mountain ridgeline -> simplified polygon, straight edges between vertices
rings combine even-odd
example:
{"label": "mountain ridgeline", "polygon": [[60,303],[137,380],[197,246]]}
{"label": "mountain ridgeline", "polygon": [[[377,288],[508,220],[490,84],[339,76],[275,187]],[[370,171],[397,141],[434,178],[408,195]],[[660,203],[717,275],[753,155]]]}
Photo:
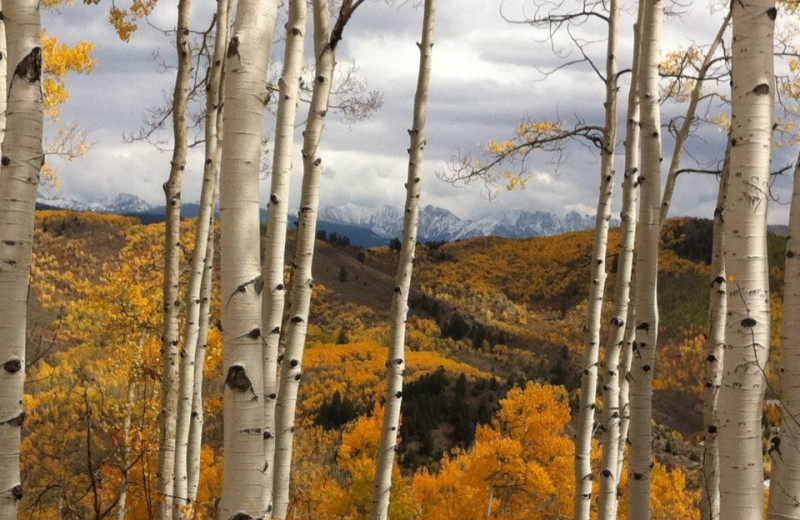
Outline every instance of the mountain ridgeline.
{"label": "mountain ridgeline", "polygon": [[[420,209],[418,242],[447,242],[482,236],[495,236],[509,238],[524,238],[555,235],[594,227],[595,220],[593,215],[584,215],[572,210],[562,217],[547,211],[506,210],[499,208],[497,212],[475,220],[463,219],[444,208],[429,205]],[[393,206],[366,207],[351,203],[324,207],[320,209],[318,229],[326,232],[348,237],[352,245],[364,247],[386,246],[392,239],[402,236],[403,215],[400,208]],[[143,224],[164,221],[165,206],[154,206],[132,194],[119,194],[115,197],[89,203],[58,197],[41,196],[38,202],[40,209],[57,208],[138,217]],[[199,212],[199,205],[192,203],[183,203],[182,218],[195,218]],[[261,209],[261,221],[267,221],[267,210]],[[612,220],[611,225],[617,227],[618,221]]]}

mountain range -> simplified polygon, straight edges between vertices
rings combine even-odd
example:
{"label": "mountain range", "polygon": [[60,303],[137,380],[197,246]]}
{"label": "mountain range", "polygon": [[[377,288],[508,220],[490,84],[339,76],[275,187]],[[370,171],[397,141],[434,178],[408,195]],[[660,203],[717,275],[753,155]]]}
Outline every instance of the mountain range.
{"label": "mountain range", "polygon": [[[562,217],[547,211],[501,210],[477,220],[463,219],[446,209],[428,205],[420,209],[418,240],[422,242],[435,241],[452,241],[478,236],[495,236],[513,238],[522,238],[551,235],[592,228],[595,222],[594,216],[571,211]],[[347,236],[354,245],[369,247],[387,244],[391,239],[402,236],[403,215],[400,208],[392,206],[367,207],[351,203],[324,207],[320,210],[318,229]],[[163,219],[166,207],[152,205],[134,195],[122,193],[112,198],[90,203],[54,196],[40,195],[38,202],[42,207],[47,207],[125,215],[138,217],[144,222],[155,222]],[[189,218],[196,216],[200,210],[198,204],[186,203],[182,205],[182,217]],[[262,209],[261,219],[266,221],[267,211]],[[618,226],[618,221],[612,219],[611,226]]]}

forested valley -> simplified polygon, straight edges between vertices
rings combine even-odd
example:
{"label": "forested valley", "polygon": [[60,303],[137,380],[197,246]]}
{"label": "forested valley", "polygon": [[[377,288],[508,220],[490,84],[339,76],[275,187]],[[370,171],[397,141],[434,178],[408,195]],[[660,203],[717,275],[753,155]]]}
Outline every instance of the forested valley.
{"label": "forested valley", "polygon": [[[800,64],[796,43],[798,3],[748,0],[702,7],[660,0],[551,2],[522,0],[490,6],[504,24],[524,27],[534,35],[531,51],[502,57],[491,44],[484,55],[461,54],[452,31],[471,15],[435,0],[404,3],[358,0],[83,0],[2,0],[0,9],[0,187],[0,519],[298,520],[303,519],[800,520],[800,159],[795,161]],[[74,75],[94,80],[97,48],[113,42],[61,39],[41,23],[74,11],[101,12],[115,42],[138,51],[141,32],[159,33],[171,50],[152,52],[152,61],[171,81],[162,106],[147,109],[140,130],[123,135],[126,146],[158,149],[162,211],[137,219],[135,211],[97,212],[42,205],[43,193],[59,192],[64,168],[93,154],[92,129],[67,119]],[[496,201],[528,192],[593,223],[590,230],[508,239],[485,230],[448,240],[427,240],[422,229],[446,228],[447,211],[422,209],[427,193],[464,207],[461,189]],[[399,234],[379,247],[360,247],[343,231],[327,233],[318,225],[321,206],[335,196],[381,199],[389,188],[385,170],[391,176]],[[364,33],[389,41],[387,20],[412,20],[414,59],[385,58],[383,75],[399,83],[399,68],[415,71],[402,113],[360,74],[354,54]],[[469,97],[511,81],[523,61],[554,94],[549,109],[520,100]],[[90,188],[137,186],[133,156],[117,149],[104,172],[85,171]],[[503,121],[504,135],[484,135],[480,147],[446,148],[491,119],[478,119],[512,102],[524,116]],[[407,127],[407,135],[370,155],[344,131],[359,125],[381,137],[384,125]],[[436,96],[437,80],[462,81],[481,61],[496,61],[492,81]],[[96,118],[122,117],[127,100],[112,87],[89,110]],[[392,166],[369,164],[370,178],[348,169],[378,156]],[[142,82],[119,86],[129,97],[152,86]],[[131,80],[122,61],[109,77]],[[108,34],[86,24],[86,36]],[[559,89],[579,96],[556,100]],[[192,182],[200,199],[186,197]]]}

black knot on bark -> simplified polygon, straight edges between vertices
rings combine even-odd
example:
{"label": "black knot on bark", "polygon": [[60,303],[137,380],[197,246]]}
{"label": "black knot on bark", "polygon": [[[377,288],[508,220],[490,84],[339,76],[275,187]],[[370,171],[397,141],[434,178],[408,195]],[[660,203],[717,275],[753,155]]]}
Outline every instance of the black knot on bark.
{"label": "black knot on bark", "polygon": [[279,334],[280,332],[280,328],[281,327],[277,326],[273,328],[270,333],[273,334]]}
{"label": "black knot on bark", "polygon": [[604,469],[602,472],[602,475],[607,478],[612,476],[612,472],[608,469]]}
{"label": "black knot on bark", "polygon": [[789,250],[787,250],[786,257],[789,258],[794,258],[795,254],[793,251]]}
{"label": "black knot on bark", "polygon": [[251,331],[247,333],[247,337],[251,339],[256,339],[260,337],[261,333],[260,328],[256,327],[251,330]]}
{"label": "black knot on bark", "polygon": [[712,354],[710,354],[706,359],[707,362],[716,362],[717,360],[716,356],[715,356]]}
{"label": "black knot on bark", "polygon": [[[239,41],[238,36],[233,36],[230,41],[227,52],[227,57],[230,58],[234,56],[234,55],[238,55],[238,49]],[[235,520],[245,520],[243,519],[232,519]]]}
{"label": "black knot on bark", "polygon": [[0,161],[0,163],[4,166],[8,166],[10,163],[11,162],[9,157],[4,155]]}
{"label": "black knot on bark", "polygon": [[13,75],[31,83],[39,82],[41,78],[42,68],[42,47],[34,47],[18,64]]}
{"label": "black knot on bark", "polygon": [[717,427],[714,425],[709,425],[707,428],[707,432],[710,434],[716,434],[717,432]]}
{"label": "black knot on bark", "polygon": [[770,86],[766,83],[762,83],[753,88],[752,92],[758,96],[763,96],[768,95],[770,91]]}
{"label": "black knot on bark", "polygon": [[232,520],[255,520],[253,517],[248,514],[240,512],[229,519]]}
{"label": "black knot on bark", "polygon": [[268,395],[268,398],[271,399],[276,399],[277,395],[276,393],[272,393]]}
{"label": "black knot on bark", "polygon": [[649,331],[649,323],[643,322],[637,326],[635,330],[642,330]]}
{"label": "black knot on bark", "polygon": [[643,476],[642,474],[638,473],[633,473],[634,480],[642,480]]}
{"label": "black knot on bark", "polygon": [[304,321],[302,317],[298,316],[295,316],[291,318],[291,322],[294,323],[301,323]]}
{"label": "black knot on bark", "polygon": [[645,372],[649,372],[651,369],[652,368],[648,365],[643,365],[642,370]]}
{"label": "black knot on bark", "polygon": [[292,368],[297,366],[299,363],[299,361],[295,359],[293,359],[290,361],[290,365]]}
{"label": "black knot on bark", "polygon": [[240,365],[234,365],[229,368],[226,379],[226,383],[231,389],[243,392],[252,389],[252,384],[248,376],[247,376],[245,368]]}
{"label": "black knot on bark", "polygon": [[725,278],[722,276],[718,276],[713,280],[711,285],[720,285],[724,283],[725,282]]}
{"label": "black knot on bark", "polygon": [[742,327],[750,328],[754,327],[757,323],[755,319],[748,317],[741,321],[740,323]]}
{"label": "black knot on bark", "polygon": [[277,285],[275,289],[279,291],[285,290],[284,289],[285,287],[283,283],[281,283]]}
{"label": "black knot on bark", "polygon": [[402,395],[402,391],[398,391],[394,394],[395,396],[395,397],[399,399],[400,398],[401,398],[403,394]]}
{"label": "black knot on bark", "polygon": [[13,358],[4,363],[3,367],[5,371],[12,374],[18,372],[22,368],[22,364],[20,359],[16,358]]}
{"label": "black knot on bark", "polygon": [[397,366],[402,365],[404,362],[404,360],[400,358],[398,358],[394,361]]}
{"label": "black knot on bark", "polygon": [[610,322],[611,324],[615,326],[620,327],[624,325],[624,320],[619,318],[620,317],[613,317]]}
{"label": "black knot on bark", "polygon": [[270,197],[270,202],[273,204],[278,204],[279,200],[277,196],[274,194],[273,193]]}
{"label": "black knot on bark", "polygon": [[18,484],[14,486],[11,490],[12,494],[13,495],[15,499],[20,500],[23,498],[23,490],[22,486]]}
{"label": "black knot on bark", "polygon": [[399,287],[395,287],[394,290],[394,292],[399,294],[400,292],[401,294],[401,288]]}
{"label": "black knot on bark", "polygon": [[294,376],[295,381],[299,381],[301,378],[301,374],[299,373]]}
{"label": "black knot on bark", "polygon": [[264,440],[268,440],[272,438],[274,436],[268,431],[264,431],[263,434],[263,438]]}

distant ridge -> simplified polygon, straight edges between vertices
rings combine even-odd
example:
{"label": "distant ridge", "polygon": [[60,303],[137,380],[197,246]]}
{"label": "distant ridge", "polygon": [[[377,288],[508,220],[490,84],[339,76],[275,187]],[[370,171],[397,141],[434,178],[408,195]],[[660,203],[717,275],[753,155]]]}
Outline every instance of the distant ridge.
{"label": "distant ridge", "polygon": [[[495,236],[511,238],[523,238],[552,235],[587,229],[594,227],[595,219],[593,215],[582,215],[574,210],[561,217],[545,211],[503,210],[477,220],[462,219],[446,209],[428,205],[420,210],[418,241],[451,241],[480,236]],[[320,210],[318,228],[328,233],[334,232],[348,237],[353,245],[368,247],[387,245],[391,239],[402,236],[402,209],[392,206],[369,207],[347,203],[341,205],[324,207]],[[165,206],[154,206],[134,195],[122,193],[114,197],[91,203],[41,194],[36,204],[43,209],[67,209],[138,217],[144,224],[164,221]],[[199,205],[195,203],[183,203],[181,212],[182,218],[193,218],[199,214]],[[267,212],[262,208],[261,220],[266,222]],[[618,220],[612,219],[611,226],[619,225]]]}

